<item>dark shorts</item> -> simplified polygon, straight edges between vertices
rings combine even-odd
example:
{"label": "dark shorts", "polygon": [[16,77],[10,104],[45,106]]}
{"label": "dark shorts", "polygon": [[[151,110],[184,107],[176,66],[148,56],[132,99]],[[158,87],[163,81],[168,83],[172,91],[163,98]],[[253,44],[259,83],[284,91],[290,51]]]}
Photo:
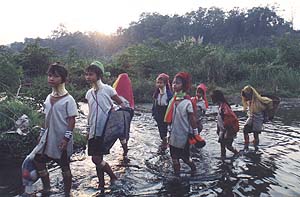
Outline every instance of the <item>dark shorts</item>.
{"label": "dark shorts", "polygon": [[174,159],[178,159],[189,160],[190,156],[189,144],[187,143],[184,148],[185,149],[178,148],[171,145],[170,146],[170,150],[171,158]]}
{"label": "dark shorts", "polygon": [[260,131],[253,131],[253,129],[252,125],[246,124],[243,129],[244,134],[253,133],[261,134],[260,133],[262,132]]}
{"label": "dark shorts", "polygon": [[36,154],[34,158],[35,161],[39,163],[50,163],[48,162],[53,161],[55,162],[61,167],[69,167],[70,162],[70,158],[67,156],[67,152],[65,150],[62,154],[60,159],[54,159],[44,154],[43,155],[41,154]]}
{"label": "dark shorts", "polygon": [[96,138],[89,139],[88,142],[88,155],[91,156],[101,156],[105,154],[108,154],[108,152],[104,150],[104,146],[103,145],[104,141],[104,137],[94,137]]}

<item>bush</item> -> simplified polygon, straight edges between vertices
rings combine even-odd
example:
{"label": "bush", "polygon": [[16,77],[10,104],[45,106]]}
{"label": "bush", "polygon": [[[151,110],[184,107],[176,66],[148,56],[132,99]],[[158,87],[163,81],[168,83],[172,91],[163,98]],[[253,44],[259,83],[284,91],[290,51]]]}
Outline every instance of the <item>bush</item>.
{"label": "bush", "polygon": [[51,89],[48,85],[46,76],[42,76],[38,77],[32,78],[31,85],[23,88],[22,91],[25,97],[31,98],[33,99],[32,102],[35,103],[36,106],[41,107],[44,102],[44,101],[48,95],[51,91]]}
{"label": "bush", "polygon": [[132,82],[133,90],[134,94],[134,98],[136,103],[141,102],[152,102],[152,95],[155,88],[155,82],[154,80],[150,81],[146,79],[142,79],[136,80],[138,79],[133,79]]}
{"label": "bush", "polygon": [[7,92],[9,96],[16,95],[16,94],[20,79],[22,75],[22,69],[21,69],[9,62],[4,61],[6,60],[1,59],[1,55],[0,58],[0,92]]}
{"label": "bush", "polygon": [[42,121],[42,119],[41,114],[40,114],[31,107],[25,104],[18,100],[7,100],[0,102],[0,131],[6,131],[14,128],[15,122],[18,118],[24,114],[25,114],[29,117],[30,121],[30,128],[31,128],[36,125],[41,125]]}

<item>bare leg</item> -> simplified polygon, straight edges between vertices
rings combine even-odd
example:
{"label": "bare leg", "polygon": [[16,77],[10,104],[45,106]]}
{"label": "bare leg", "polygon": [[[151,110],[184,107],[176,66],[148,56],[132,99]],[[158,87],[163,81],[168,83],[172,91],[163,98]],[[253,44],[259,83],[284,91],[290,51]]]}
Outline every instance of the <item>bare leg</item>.
{"label": "bare leg", "polygon": [[64,188],[65,196],[69,196],[71,195],[70,191],[71,193],[72,181],[72,175],[70,169],[70,167],[68,166],[66,167],[62,167],[62,173],[64,185]]}
{"label": "bare leg", "polygon": [[123,149],[123,156],[126,157],[128,153],[128,146],[126,138],[125,140],[120,140],[121,145]]}
{"label": "bare leg", "polygon": [[102,190],[100,191],[103,192],[104,192],[105,181],[104,178],[104,172],[101,168],[97,167],[96,168],[97,172],[97,176],[99,181],[98,189]]}
{"label": "bare leg", "polygon": [[248,150],[249,146],[249,134],[244,132],[244,141],[245,145],[244,143],[244,149],[247,150]]}
{"label": "bare leg", "polygon": [[225,159],[226,155],[226,153],[225,144],[222,142],[220,143],[221,147],[221,159]]}
{"label": "bare leg", "polygon": [[233,144],[228,144],[226,147],[227,149],[234,153],[234,155],[236,155],[240,152],[231,145]]}
{"label": "bare leg", "polygon": [[256,152],[258,150],[259,140],[259,133],[258,132],[254,132],[254,143],[253,141]]}
{"label": "bare leg", "polygon": [[256,132],[254,132],[254,146],[260,145],[259,144],[259,134]]}
{"label": "bare leg", "polygon": [[190,158],[188,159],[183,159],[184,162],[191,168],[191,172],[192,174],[196,172],[196,166],[192,159]]}
{"label": "bare leg", "polygon": [[[108,163],[107,163],[103,160],[103,156],[92,156],[92,160],[93,162],[96,166],[96,168],[100,168],[101,169],[105,172],[110,176],[111,182],[115,182],[113,181],[117,180],[117,177],[116,177]],[[100,183],[102,180],[101,176],[100,178],[98,177]]]}
{"label": "bare leg", "polygon": [[102,167],[104,168],[102,168],[104,172],[105,172],[110,176],[111,182],[112,183],[117,180],[117,178],[115,174],[113,172],[109,164],[107,163]]}
{"label": "bare leg", "polygon": [[176,159],[172,158],[174,173],[177,177],[178,176],[180,175],[180,164],[179,159]]}
{"label": "bare leg", "polygon": [[50,183],[49,174],[46,167],[46,163],[41,163],[34,160],[35,165],[37,170],[37,172],[42,181],[43,185],[43,191],[44,195],[45,195],[49,194],[50,190]]}

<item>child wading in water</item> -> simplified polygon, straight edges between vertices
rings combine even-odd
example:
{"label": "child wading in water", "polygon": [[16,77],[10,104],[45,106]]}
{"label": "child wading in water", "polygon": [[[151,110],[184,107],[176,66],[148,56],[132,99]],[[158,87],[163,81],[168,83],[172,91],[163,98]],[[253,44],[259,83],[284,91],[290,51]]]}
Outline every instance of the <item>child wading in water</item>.
{"label": "child wading in water", "polygon": [[218,142],[220,143],[221,147],[221,158],[225,160],[226,154],[226,148],[232,152],[237,156],[238,152],[232,145],[233,141],[236,136],[236,132],[238,132],[238,120],[236,116],[233,111],[232,111],[230,106],[226,100],[223,94],[220,90],[214,90],[211,96],[212,100],[213,103],[217,103],[219,105],[217,119],[217,133],[219,137]]}
{"label": "child wading in water", "polygon": [[118,104],[122,106],[124,105],[114,89],[110,86],[102,82],[103,74],[108,75],[108,73],[104,71],[104,67],[101,62],[96,61],[86,68],[85,73],[85,77],[86,81],[92,85],[92,89],[88,90],[85,97],[88,102],[89,109],[88,118],[88,129],[89,133],[88,140],[88,155],[92,156],[92,160],[96,167],[97,174],[99,181],[99,189],[103,190],[105,184],[104,179],[104,172],[106,172],[110,177],[112,183],[118,179],[113,172],[109,164],[103,160],[103,155],[108,153],[103,149],[105,149],[103,141],[104,141],[104,135],[103,135],[108,118],[113,106],[112,98]]}
{"label": "child wading in water", "polygon": [[130,126],[131,121],[134,114],[134,99],[132,87],[131,82],[127,73],[121,73],[113,85],[113,89],[114,88],[118,94],[118,95],[123,102],[125,106],[124,111],[128,112],[129,116],[126,115],[125,122],[125,128],[124,135],[121,137],[119,139],[123,149],[123,156],[126,157],[128,152],[128,142],[129,138]]}
{"label": "child wading in water", "polygon": [[201,83],[201,84],[197,86],[196,92],[196,96],[192,98],[192,102],[194,107],[194,112],[196,112],[197,123],[199,132],[201,132],[203,128],[201,120],[202,120],[202,118],[205,114],[208,107],[208,102],[206,96],[206,92],[207,88],[206,88],[205,84]]}
{"label": "child wading in water", "polygon": [[70,157],[73,152],[73,139],[72,134],[75,124],[75,117],[78,113],[77,106],[75,101],[65,88],[65,82],[68,74],[66,69],[58,63],[55,63],[50,66],[48,70],[48,83],[52,88],[52,93],[47,96],[44,104],[45,122],[44,129],[41,129],[39,140],[40,149],[34,157],[34,161],[38,174],[42,181],[43,185],[43,195],[46,196],[50,194],[50,185],[49,174],[45,164],[52,160],[56,162],[61,167],[64,185],[65,196],[71,196],[70,192],[72,183],[72,175],[70,169]]}
{"label": "child wading in water", "polygon": [[245,111],[248,110],[248,118],[245,124],[244,129],[245,150],[247,150],[249,145],[249,133],[253,132],[254,138],[253,144],[254,144],[256,150],[258,148],[259,140],[259,135],[261,132],[264,120],[264,111],[267,109],[271,109],[273,108],[273,104],[272,99],[271,99],[267,97],[263,97],[252,87],[248,85],[243,88],[241,92],[243,106]]}
{"label": "child wading in water", "polygon": [[187,94],[191,87],[191,77],[189,73],[183,72],[179,72],[174,78],[172,85],[174,91],[174,95],[170,102],[165,116],[165,120],[170,126],[170,138],[169,142],[170,146],[170,152],[173,164],[175,175],[180,175],[180,163],[179,159],[182,159],[191,169],[192,174],[196,171],[196,167],[194,163],[190,157],[189,143],[188,142],[189,135],[194,135],[198,134],[198,132],[195,115],[194,114],[192,103],[188,94]]}
{"label": "child wading in water", "polygon": [[167,129],[168,125],[164,121],[165,114],[170,100],[172,97],[172,93],[170,87],[169,81],[169,77],[166,73],[161,73],[156,79],[156,89],[153,95],[154,101],[152,109],[152,114],[154,118],[157,123],[158,128],[161,140],[162,140],[161,148],[161,152],[167,149],[167,143],[168,145],[167,138]]}

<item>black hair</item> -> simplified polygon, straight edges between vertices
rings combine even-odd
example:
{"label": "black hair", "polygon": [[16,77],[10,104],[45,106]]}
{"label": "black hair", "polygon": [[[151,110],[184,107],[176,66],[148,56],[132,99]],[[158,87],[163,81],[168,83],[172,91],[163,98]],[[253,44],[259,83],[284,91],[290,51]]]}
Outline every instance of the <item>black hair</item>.
{"label": "black hair", "polygon": [[103,78],[103,72],[102,71],[98,66],[94,65],[89,65],[85,70],[85,72],[92,72],[96,73],[97,78],[98,80]]}
{"label": "black hair", "polygon": [[222,91],[220,90],[214,90],[211,95],[212,101],[214,103],[226,103],[230,108],[230,106],[226,99],[225,98],[225,97]]}
{"label": "black hair", "polygon": [[50,75],[48,74],[58,75],[62,78],[62,82],[65,83],[67,79],[68,73],[68,72],[64,66],[59,62],[54,62],[56,63],[51,64],[48,69],[47,74]]}

